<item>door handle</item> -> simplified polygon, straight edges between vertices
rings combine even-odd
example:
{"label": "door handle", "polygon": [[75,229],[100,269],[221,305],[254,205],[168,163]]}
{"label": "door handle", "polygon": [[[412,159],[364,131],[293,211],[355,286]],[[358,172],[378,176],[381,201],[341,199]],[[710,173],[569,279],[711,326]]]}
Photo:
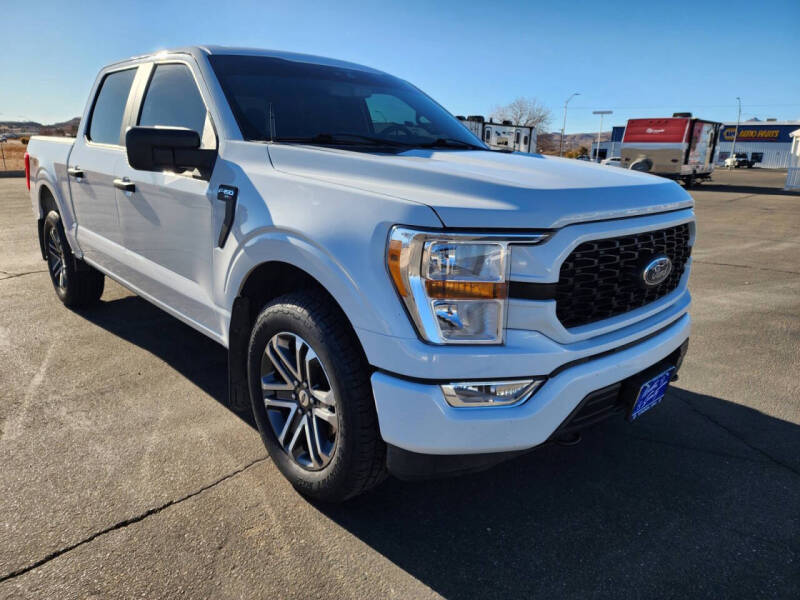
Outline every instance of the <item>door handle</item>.
{"label": "door handle", "polygon": [[135,184],[126,178],[122,179],[117,178],[113,180],[114,187],[121,190],[128,192],[135,192]]}
{"label": "door handle", "polygon": [[70,175],[77,178],[83,178],[84,176],[84,171],[81,169],[77,167],[70,167],[67,171],[69,175]]}

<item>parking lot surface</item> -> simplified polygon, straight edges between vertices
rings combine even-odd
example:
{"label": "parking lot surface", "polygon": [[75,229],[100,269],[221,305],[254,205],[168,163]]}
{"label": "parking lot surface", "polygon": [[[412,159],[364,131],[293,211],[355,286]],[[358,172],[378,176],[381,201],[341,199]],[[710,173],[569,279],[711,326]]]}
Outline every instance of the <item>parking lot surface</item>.
{"label": "parking lot surface", "polygon": [[226,409],[226,357],[224,349],[109,280],[100,306],[77,313],[58,303],[38,250],[35,225],[23,179],[0,180],[0,598],[428,598],[584,597],[800,598],[800,195],[781,192],[785,172],[755,171],[716,172],[713,183],[691,190],[697,201],[698,237],[693,254],[693,334],[684,368],[665,401],[633,424],[613,419],[587,432],[577,447],[547,446],[481,474],[409,485],[392,479],[373,492],[341,506],[312,505],[296,493],[269,461],[252,422]]}

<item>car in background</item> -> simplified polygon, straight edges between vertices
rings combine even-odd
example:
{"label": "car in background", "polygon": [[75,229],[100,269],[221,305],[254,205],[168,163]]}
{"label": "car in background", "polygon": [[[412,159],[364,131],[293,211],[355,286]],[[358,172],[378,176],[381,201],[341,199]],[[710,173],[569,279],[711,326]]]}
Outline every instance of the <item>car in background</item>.
{"label": "car in background", "polygon": [[610,157],[602,160],[601,163],[602,165],[611,166],[622,167],[621,161],[621,157]]}
{"label": "car in background", "polygon": [[588,155],[584,154],[583,154],[576,157],[577,160],[587,161],[591,161],[591,159]]}
{"label": "car in background", "polygon": [[730,168],[740,168],[744,167],[748,168],[752,168],[753,162],[749,160],[747,153],[736,153],[735,156],[731,156],[725,159],[725,167]]}

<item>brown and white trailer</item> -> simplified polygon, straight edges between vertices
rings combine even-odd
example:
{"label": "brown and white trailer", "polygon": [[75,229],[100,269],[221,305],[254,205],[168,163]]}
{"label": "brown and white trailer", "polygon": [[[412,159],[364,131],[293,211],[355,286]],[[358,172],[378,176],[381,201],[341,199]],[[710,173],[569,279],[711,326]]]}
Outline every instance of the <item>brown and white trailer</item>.
{"label": "brown and white trailer", "polygon": [[627,124],[621,146],[622,167],[628,168],[682,181],[687,187],[710,178],[714,168],[713,159],[721,123],[694,118],[689,115],[677,115],[669,118],[650,118],[630,119]]}

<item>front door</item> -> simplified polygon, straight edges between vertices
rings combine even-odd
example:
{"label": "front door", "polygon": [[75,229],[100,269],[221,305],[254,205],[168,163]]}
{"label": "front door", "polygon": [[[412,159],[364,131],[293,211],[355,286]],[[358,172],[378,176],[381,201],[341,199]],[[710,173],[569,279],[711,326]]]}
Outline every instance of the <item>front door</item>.
{"label": "front door", "polygon": [[[221,321],[212,297],[212,256],[215,237],[212,231],[214,201],[209,190],[209,182],[196,171],[179,173],[137,171],[124,160],[117,170],[117,180],[133,185],[133,191],[117,190],[117,203],[123,244],[130,255],[124,277],[137,289],[200,328],[218,335]],[[183,127],[199,132],[205,148],[216,148],[216,140],[206,107],[189,66],[182,62],[166,62],[141,67],[151,69],[136,123],[143,126],[168,126]]]}

